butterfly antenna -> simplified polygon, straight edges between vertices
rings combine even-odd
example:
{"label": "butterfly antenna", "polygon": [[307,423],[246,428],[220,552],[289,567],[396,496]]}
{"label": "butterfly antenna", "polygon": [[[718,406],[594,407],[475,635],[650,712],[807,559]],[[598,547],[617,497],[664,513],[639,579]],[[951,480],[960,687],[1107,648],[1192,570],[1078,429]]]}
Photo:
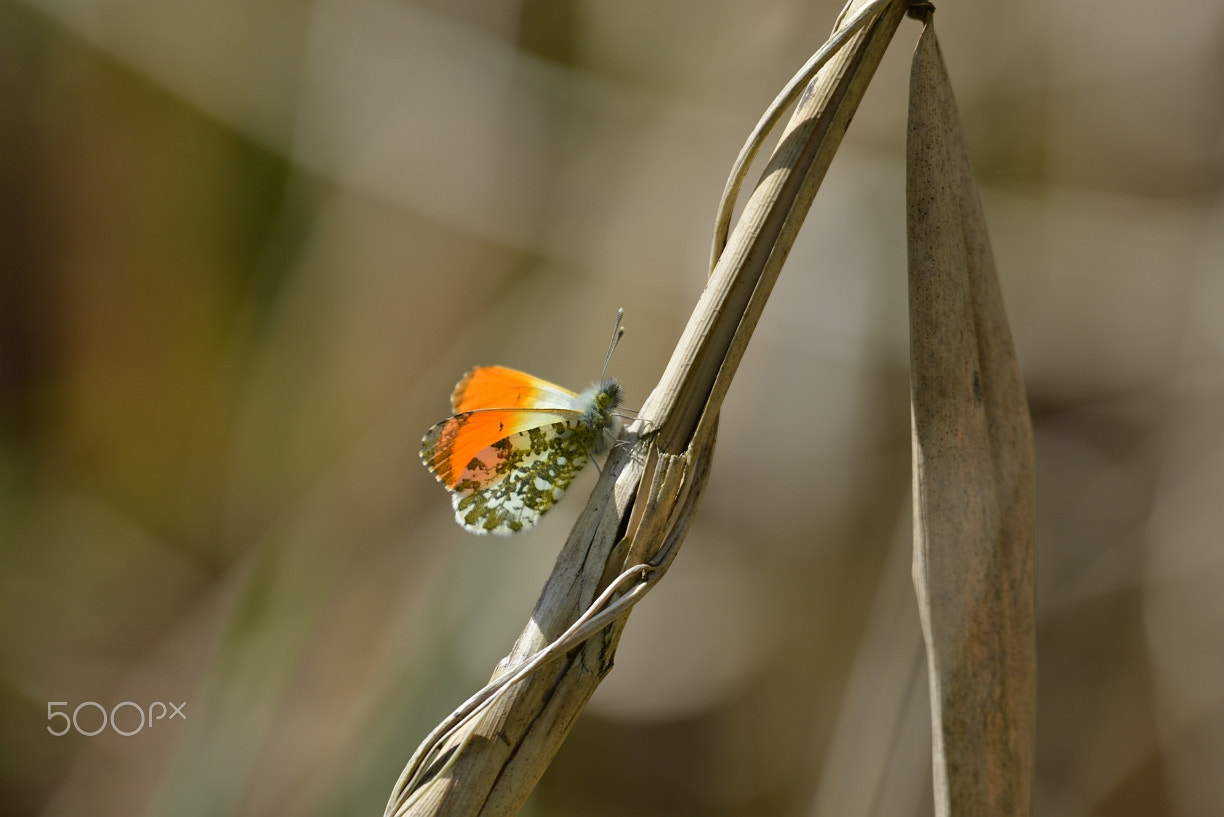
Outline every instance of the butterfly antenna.
{"label": "butterfly antenna", "polygon": [[620,308],[617,313],[613,334],[610,343],[601,375],[601,380],[606,374],[607,368],[613,353],[621,338],[623,337],[625,330],[622,324],[624,309]]}

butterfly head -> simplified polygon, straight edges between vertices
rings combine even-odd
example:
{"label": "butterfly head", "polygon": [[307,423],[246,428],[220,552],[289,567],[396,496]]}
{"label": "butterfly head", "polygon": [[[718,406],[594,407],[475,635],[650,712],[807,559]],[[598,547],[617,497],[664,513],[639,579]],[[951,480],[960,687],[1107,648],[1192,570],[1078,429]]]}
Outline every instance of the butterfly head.
{"label": "butterfly head", "polygon": [[624,394],[622,385],[615,378],[607,377],[589,387],[578,396],[577,401],[583,414],[582,424],[591,429],[593,440],[592,450],[597,453],[603,450],[605,432],[610,432],[613,437],[618,431],[619,419],[614,412],[623,404]]}

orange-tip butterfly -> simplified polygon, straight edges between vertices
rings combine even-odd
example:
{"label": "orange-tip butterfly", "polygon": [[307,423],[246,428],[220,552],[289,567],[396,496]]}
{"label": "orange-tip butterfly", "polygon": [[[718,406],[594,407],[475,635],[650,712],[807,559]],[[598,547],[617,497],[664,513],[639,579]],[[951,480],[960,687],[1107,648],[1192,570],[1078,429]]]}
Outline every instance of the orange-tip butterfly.
{"label": "orange-tip butterfly", "polygon": [[[556,503],[591,456],[605,449],[605,434],[614,433],[617,419],[613,414],[623,401],[623,388],[615,378],[603,378],[579,394],[525,373],[501,366],[478,366],[465,373],[450,396],[454,416],[430,428],[422,440],[420,455],[425,466],[451,493],[457,522],[472,533],[509,535],[532,527]],[[621,334],[619,317],[609,356]]]}

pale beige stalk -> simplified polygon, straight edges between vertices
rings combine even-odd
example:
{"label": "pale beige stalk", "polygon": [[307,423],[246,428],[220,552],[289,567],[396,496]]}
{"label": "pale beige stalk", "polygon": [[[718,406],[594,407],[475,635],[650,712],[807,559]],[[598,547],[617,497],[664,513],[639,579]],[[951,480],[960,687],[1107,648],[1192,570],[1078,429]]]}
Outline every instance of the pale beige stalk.
{"label": "pale beige stalk", "polygon": [[[388,804],[386,815],[511,815],[518,812],[610,665],[630,606],[665,572],[689,528],[705,485],[721,402],[782,265],[860,99],[907,7],[902,0],[886,4],[875,18],[852,36],[808,87],[714,269],[661,380],[611,456],[588,503],[560,553],[529,622],[511,652],[494,673],[494,683],[532,661],[540,661],[527,675],[467,706],[431,735],[407,767]],[[599,616],[591,607],[608,585],[636,573],[639,581],[619,595],[627,600],[604,625],[579,646],[550,651],[542,662],[536,657],[587,615]]]}

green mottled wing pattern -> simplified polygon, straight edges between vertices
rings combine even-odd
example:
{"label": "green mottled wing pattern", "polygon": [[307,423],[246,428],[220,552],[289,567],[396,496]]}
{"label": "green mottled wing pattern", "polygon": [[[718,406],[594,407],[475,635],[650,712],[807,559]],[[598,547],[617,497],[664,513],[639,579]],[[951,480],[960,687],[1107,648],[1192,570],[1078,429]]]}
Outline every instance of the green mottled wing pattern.
{"label": "green mottled wing pattern", "polygon": [[589,461],[590,452],[598,448],[598,435],[604,431],[582,421],[578,413],[573,420],[564,420],[514,433],[483,449],[465,466],[453,488],[453,503],[458,523],[473,533],[508,535],[534,526],[540,517],[560,499],[577,474]]}

